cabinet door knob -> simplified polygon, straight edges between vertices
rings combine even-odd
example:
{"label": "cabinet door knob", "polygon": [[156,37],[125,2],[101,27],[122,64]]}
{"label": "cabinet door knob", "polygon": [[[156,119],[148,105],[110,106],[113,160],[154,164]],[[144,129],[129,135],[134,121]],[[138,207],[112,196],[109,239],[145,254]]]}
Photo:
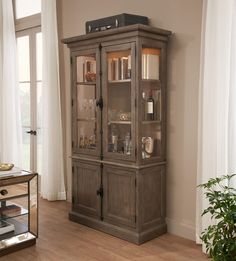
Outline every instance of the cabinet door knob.
{"label": "cabinet door knob", "polygon": [[103,107],[103,100],[101,96],[97,102],[96,101],[96,106],[98,106],[102,111]]}
{"label": "cabinet door knob", "polygon": [[4,196],[8,194],[8,191],[5,189],[4,189],[0,191],[0,193],[3,197]]}
{"label": "cabinet door knob", "polygon": [[102,187],[97,190],[97,195],[101,197],[103,197],[103,188]]}

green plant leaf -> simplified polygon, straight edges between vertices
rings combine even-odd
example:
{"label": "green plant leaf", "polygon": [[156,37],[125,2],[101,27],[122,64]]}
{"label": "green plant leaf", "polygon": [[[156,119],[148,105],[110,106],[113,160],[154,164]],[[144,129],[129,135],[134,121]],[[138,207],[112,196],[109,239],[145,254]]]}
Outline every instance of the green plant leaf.
{"label": "green plant leaf", "polygon": [[211,219],[215,220],[216,224],[208,226],[202,233],[200,237],[206,246],[207,253],[216,261],[236,261],[236,189],[227,185],[229,184],[231,179],[236,177],[236,173],[231,175],[224,175],[217,178],[213,178],[209,179],[207,183],[201,184],[197,187],[205,189],[204,195],[208,199],[209,203],[209,207],[203,211],[202,216],[207,214],[211,216]]}

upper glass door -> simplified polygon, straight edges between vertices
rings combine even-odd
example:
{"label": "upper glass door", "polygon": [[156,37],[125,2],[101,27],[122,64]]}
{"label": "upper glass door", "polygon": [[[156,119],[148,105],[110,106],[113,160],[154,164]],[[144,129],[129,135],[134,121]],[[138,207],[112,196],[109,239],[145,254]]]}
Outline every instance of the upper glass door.
{"label": "upper glass door", "polygon": [[97,79],[97,59],[98,55],[96,50],[91,50],[82,53],[75,56],[76,69],[75,74],[75,85],[76,85],[74,98],[76,96],[76,105],[74,109],[74,115],[76,124],[73,137],[74,145],[77,150],[82,153],[97,154],[99,153],[99,141],[98,132],[100,124],[99,123],[99,112],[96,105],[99,95],[99,82]]}
{"label": "upper glass door", "polygon": [[132,160],[135,156],[135,145],[134,141],[135,133],[134,123],[135,111],[135,105],[134,74],[135,70],[134,57],[134,47],[130,44],[107,47],[103,50],[104,72],[104,88],[103,92],[105,104],[104,111],[104,155],[110,157],[120,159]]}
{"label": "upper glass door", "polygon": [[142,160],[146,161],[153,158],[160,157],[162,152],[162,98],[160,65],[161,57],[161,49],[157,48],[151,48],[143,46],[142,50],[141,67],[141,113],[142,111],[141,120],[141,156]]}

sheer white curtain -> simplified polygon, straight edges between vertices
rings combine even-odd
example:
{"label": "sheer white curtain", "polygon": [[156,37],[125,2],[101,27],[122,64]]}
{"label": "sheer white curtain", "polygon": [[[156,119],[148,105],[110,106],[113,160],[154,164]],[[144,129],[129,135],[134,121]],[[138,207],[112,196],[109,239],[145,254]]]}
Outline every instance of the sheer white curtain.
{"label": "sheer white curtain", "polygon": [[42,122],[43,130],[43,144],[42,148],[43,154],[42,169],[41,192],[42,197],[49,200],[62,200],[66,199],[64,180],[63,155],[62,129],[61,110],[60,93],[59,70],[58,41],[56,7],[56,0],[42,0],[42,25],[43,47],[43,73],[42,86],[43,90],[42,94],[43,100],[43,118]]}
{"label": "sheer white curtain", "polygon": [[20,112],[19,97],[18,93],[17,68],[16,63],[17,59],[16,52],[16,42],[12,1],[6,0],[0,0],[0,162],[8,162],[13,163],[17,166],[21,167],[21,135]]}
{"label": "sheer white curtain", "polygon": [[[205,182],[210,178],[219,176],[223,174],[236,173],[236,0],[207,0],[202,2],[204,2],[203,15],[202,38],[201,73],[200,82],[199,105],[199,126],[198,149],[198,175],[197,180],[198,184]],[[207,206],[207,202],[202,192],[198,190],[197,194],[196,227],[196,236],[197,242],[200,242],[199,237],[204,228],[211,224],[210,218],[205,216],[202,219],[201,213]]]}

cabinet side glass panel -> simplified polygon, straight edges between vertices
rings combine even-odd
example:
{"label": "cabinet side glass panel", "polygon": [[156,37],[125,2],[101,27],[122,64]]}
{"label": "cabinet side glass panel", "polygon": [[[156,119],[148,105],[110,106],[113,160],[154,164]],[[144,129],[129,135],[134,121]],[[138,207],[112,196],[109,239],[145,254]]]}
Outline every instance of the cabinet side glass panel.
{"label": "cabinet side glass panel", "polygon": [[29,227],[29,231],[36,236],[38,235],[38,177],[36,176],[30,180],[29,184],[30,188],[29,203],[29,210],[30,214],[29,219],[30,217]]}
{"label": "cabinet side glass panel", "polygon": [[161,156],[161,125],[159,124],[144,124],[146,125],[142,125],[142,135],[141,139],[142,145],[142,159],[148,159],[153,157],[157,157]]}
{"label": "cabinet side glass panel", "polygon": [[132,121],[131,116],[131,50],[121,51],[109,52],[107,55],[107,98],[107,113],[108,117],[107,128],[108,129],[107,134],[108,146],[107,151],[110,152],[117,153],[125,155],[131,155],[132,151],[132,146],[131,125]]}
{"label": "cabinet side glass panel", "polygon": [[146,47],[142,49],[142,62],[141,66],[142,70],[141,95],[141,108],[142,116],[141,114],[142,122],[141,139],[142,149],[141,151],[142,155],[142,159],[148,159],[153,157],[157,157],[161,156],[161,142],[162,132],[161,128],[162,114],[161,107],[162,109],[162,97],[160,77],[159,70],[160,72],[160,56],[161,52],[160,49],[150,48]]}
{"label": "cabinet side glass panel", "polygon": [[143,123],[147,123],[145,124],[156,122],[160,122],[161,120],[161,90],[154,86],[154,87],[151,85],[145,84],[145,86],[142,90],[141,105],[142,103],[142,119]]}

